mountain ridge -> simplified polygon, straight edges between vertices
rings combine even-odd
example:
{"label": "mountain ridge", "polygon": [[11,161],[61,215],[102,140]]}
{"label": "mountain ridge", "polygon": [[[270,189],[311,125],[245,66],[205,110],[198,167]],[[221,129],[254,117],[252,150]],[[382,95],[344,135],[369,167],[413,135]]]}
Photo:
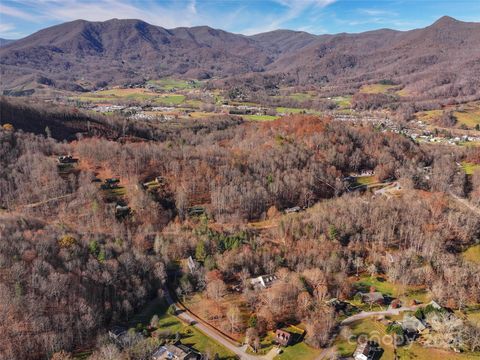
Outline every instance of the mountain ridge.
{"label": "mountain ridge", "polygon": [[[425,81],[437,88],[450,84],[459,95],[471,94],[480,82],[472,74],[479,70],[480,56],[474,51],[480,47],[480,24],[461,21],[445,16],[425,28],[404,31],[381,29],[360,33],[348,33],[317,35],[295,30],[278,30],[247,36],[205,26],[166,29],[137,19],[113,19],[102,22],[77,20],[47,28],[0,48],[1,90],[30,87],[35,88],[38,84],[52,86],[62,89],[78,91],[109,85],[122,85],[142,82],[148,79],[170,76],[201,79],[252,76],[256,77],[275,76],[288,83],[336,86],[346,82],[359,86],[362,82],[386,79],[412,87]],[[465,69],[465,63],[473,65]],[[439,74],[440,70],[449,75]]]}

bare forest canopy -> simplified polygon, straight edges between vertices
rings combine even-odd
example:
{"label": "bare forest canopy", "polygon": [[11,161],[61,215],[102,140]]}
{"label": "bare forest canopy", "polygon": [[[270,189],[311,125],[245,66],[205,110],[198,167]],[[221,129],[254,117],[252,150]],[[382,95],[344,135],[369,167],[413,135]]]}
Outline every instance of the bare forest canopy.
{"label": "bare forest canopy", "polygon": [[[478,171],[470,178],[456,164],[463,161],[480,162],[480,150],[473,148],[450,149],[421,146],[401,134],[381,131],[371,125],[351,125],[325,117],[297,115],[266,123],[245,122],[227,117],[194,123],[167,123],[158,128],[142,121],[125,126],[125,118],[92,118],[68,108],[2,99],[2,122],[13,124],[0,129],[0,248],[0,356],[10,359],[39,359],[62,349],[70,351],[95,342],[96,336],[113,324],[126,323],[140,308],[165,288],[168,273],[180,258],[201,257],[205,266],[227,278],[285,271],[290,275],[266,298],[247,291],[248,303],[264,328],[271,329],[281,321],[303,321],[309,328],[307,343],[316,347],[328,344],[334,332],[334,315],[325,308],[324,299],[331,297],[349,298],[355,291],[346,279],[357,271],[360,258],[363,264],[372,264],[391,281],[427,287],[438,300],[457,306],[467,301],[480,302],[479,265],[464,261],[460,253],[479,240],[480,222],[476,213],[449,201],[449,193],[468,198],[478,205],[480,182]],[[395,200],[350,192],[346,178],[365,169],[373,169],[379,181],[401,181],[407,193]],[[179,283],[179,293],[201,292],[210,280],[204,271]],[[278,219],[279,225],[259,232],[248,223]],[[292,217],[279,218],[279,212],[294,206],[308,210]],[[57,156],[71,154],[78,162],[70,168],[58,164]],[[108,178],[119,178],[120,188],[103,188],[96,182]],[[120,219],[115,210],[119,202],[130,209],[130,215]],[[317,279],[323,284],[322,296],[307,292]],[[191,209],[200,207],[204,213],[201,218],[191,217]],[[387,261],[386,254],[403,254],[395,262]],[[158,177],[156,190],[150,192],[148,184]],[[307,297],[311,307],[298,306]],[[328,326],[315,319],[331,318]]]}

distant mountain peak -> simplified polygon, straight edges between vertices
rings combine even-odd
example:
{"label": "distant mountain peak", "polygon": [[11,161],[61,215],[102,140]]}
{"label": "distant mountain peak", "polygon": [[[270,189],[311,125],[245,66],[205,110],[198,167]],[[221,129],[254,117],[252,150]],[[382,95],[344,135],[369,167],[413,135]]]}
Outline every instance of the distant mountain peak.
{"label": "distant mountain peak", "polygon": [[450,16],[442,16],[442,17],[432,24],[432,26],[443,26],[445,25],[458,24],[462,22]]}

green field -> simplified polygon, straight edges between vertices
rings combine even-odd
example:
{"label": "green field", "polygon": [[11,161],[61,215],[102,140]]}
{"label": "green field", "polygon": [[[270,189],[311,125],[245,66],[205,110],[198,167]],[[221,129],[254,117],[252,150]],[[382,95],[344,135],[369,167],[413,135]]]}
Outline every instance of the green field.
{"label": "green field", "polygon": [[156,104],[169,106],[182,104],[185,100],[185,95],[174,94],[173,95],[161,96],[156,98],[155,101]]}
{"label": "green field", "polygon": [[454,115],[457,119],[459,123],[464,125],[470,128],[474,128],[475,126],[480,124],[480,104],[476,103],[470,103],[463,106],[463,108],[458,110],[454,112]]}
{"label": "green field", "polygon": [[442,110],[430,110],[428,111],[424,111],[416,113],[416,115],[417,119],[428,123],[441,116],[443,112]]}
{"label": "green field", "polygon": [[374,84],[370,84],[368,85],[364,85],[360,88],[359,92],[361,93],[370,94],[382,94],[387,93],[391,90],[398,88],[398,85],[375,84]]}
{"label": "green field", "polygon": [[480,244],[471,247],[466,250],[463,254],[464,259],[471,262],[475,263],[480,264]]}
{"label": "green field", "polygon": [[358,185],[370,185],[375,183],[379,181],[378,180],[375,176],[358,176],[360,177],[356,177],[355,180]]}
{"label": "green field", "polygon": [[277,107],[276,110],[277,113],[293,114],[297,114],[302,113],[308,111],[305,109],[296,108],[282,107]]}
{"label": "green field", "polygon": [[404,286],[400,284],[390,282],[379,276],[375,277],[369,276],[361,276],[361,278],[353,285],[359,290],[367,293],[372,285],[378,291],[385,295],[392,296],[390,297],[398,298],[409,305],[408,302],[414,299],[424,303],[430,301],[431,299],[423,287],[409,286]]}
{"label": "green field", "polygon": [[478,164],[467,162],[462,162],[462,167],[466,174],[469,175],[473,175],[473,174],[476,170],[480,169],[480,164]]}
{"label": "green field", "polygon": [[333,97],[331,100],[335,102],[340,109],[347,109],[351,107],[351,102],[352,96],[336,96],[338,97]]}
{"label": "green field", "polygon": [[243,115],[241,116],[247,120],[254,121],[272,121],[278,118],[278,116],[264,115]]}
{"label": "green field", "polygon": [[197,81],[192,81],[176,79],[168,78],[164,78],[162,79],[149,81],[148,83],[156,87],[161,90],[167,91],[171,91],[176,89],[181,90],[190,89],[199,87],[200,83]]}

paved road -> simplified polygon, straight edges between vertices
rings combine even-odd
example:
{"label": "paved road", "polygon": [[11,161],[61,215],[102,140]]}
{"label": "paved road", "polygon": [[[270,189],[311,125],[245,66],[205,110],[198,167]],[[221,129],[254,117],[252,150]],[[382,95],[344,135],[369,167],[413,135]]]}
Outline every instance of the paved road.
{"label": "paved road", "polygon": [[277,348],[273,347],[270,352],[263,356],[250,355],[246,353],[246,346],[239,347],[235,344],[229,339],[221,334],[210,327],[200,322],[192,315],[180,308],[173,300],[170,295],[168,291],[166,291],[166,298],[169,305],[174,305],[177,311],[177,317],[189,323],[192,323],[194,327],[195,327],[214,340],[229,350],[237,355],[242,360],[272,360],[276,355]]}

